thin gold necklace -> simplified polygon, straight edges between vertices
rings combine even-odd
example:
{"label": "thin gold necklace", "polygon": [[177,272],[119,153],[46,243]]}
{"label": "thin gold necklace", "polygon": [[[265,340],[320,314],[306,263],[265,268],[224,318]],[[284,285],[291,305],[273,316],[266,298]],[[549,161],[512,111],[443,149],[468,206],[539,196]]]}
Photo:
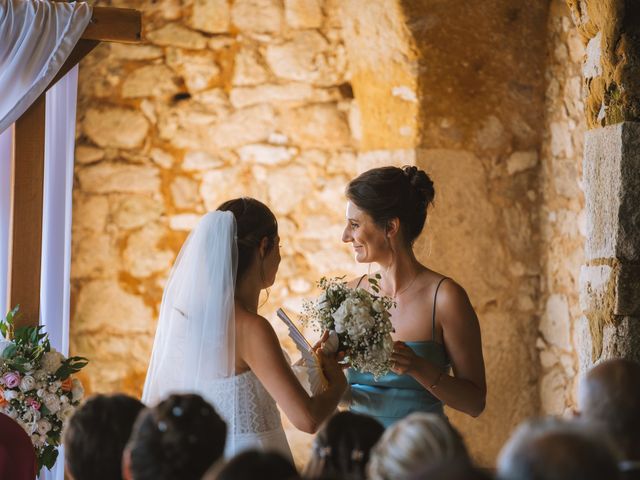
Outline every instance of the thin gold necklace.
{"label": "thin gold necklace", "polygon": [[410,282],[402,289],[391,296],[392,299],[396,300],[399,296],[410,288],[416,279],[419,273],[420,272],[416,272],[416,273]]}

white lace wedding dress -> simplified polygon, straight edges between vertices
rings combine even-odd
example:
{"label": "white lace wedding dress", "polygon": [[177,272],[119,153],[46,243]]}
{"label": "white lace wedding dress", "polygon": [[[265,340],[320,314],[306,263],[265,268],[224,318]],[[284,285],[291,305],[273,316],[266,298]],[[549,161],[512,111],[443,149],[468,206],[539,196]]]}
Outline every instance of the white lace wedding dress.
{"label": "white lace wedding dress", "polygon": [[[276,451],[293,462],[291,452],[282,425],[280,413],[273,399],[257,377],[251,370],[232,377],[219,380],[211,384],[211,392],[206,387],[202,393],[205,398],[209,399],[221,416],[226,419],[235,417],[233,431],[229,431],[225,456],[230,457],[239,452],[250,449],[256,449],[264,451]],[[225,396],[219,393],[226,392]]]}
{"label": "white lace wedding dress", "polygon": [[252,371],[235,375],[235,284],[237,268],[237,246],[235,218],[232,213],[216,211],[205,214],[183,245],[165,287],[151,359],[143,392],[143,403],[152,406],[163,400],[171,393],[197,393],[207,400],[227,422],[227,436],[225,456],[229,457],[245,449],[274,450],[291,459],[291,453],[283,429],[279,412],[273,399]]}

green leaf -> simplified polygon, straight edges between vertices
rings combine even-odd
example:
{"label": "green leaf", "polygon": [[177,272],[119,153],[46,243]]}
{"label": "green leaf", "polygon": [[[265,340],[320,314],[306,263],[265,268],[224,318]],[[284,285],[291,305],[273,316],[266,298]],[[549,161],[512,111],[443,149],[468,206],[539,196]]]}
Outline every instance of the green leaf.
{"label": "green leaf", "polygon": [[1,356],[5,359],[10,359],[16,354],[17,350],[17,345],[13,344],[10,344],[10,345],[6,347]]}
{"label": "green leaf", "polygon": [[44,467],[51,470],[55,464],[58,456],[58,450],[56,446],[50,445],[46,445],[43,449],[41,454],[38,459],[38,466],[40,471]]}

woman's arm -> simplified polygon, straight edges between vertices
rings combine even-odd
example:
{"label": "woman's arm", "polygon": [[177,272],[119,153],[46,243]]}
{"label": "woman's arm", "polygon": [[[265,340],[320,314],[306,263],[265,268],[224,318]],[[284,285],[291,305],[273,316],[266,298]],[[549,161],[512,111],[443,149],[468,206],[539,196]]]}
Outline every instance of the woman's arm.
{"label": "woman's arm", "polygon": [[295,427],[308,433],[315,433],[322,422],[334,412],[347,384],[345,377],[336,359],[326,356],[321,351],[317,352],[321,358],[323,370],[329,383],[328,387],[323,393],[310,397],[298,381],[285,358],[277,337],[270,323],[265,319],[253,314],[246,322],[241,332],[241,356],[284,412]]}
{"label": "woman's arm", "polygon": [[453,376],[447,375],[437,366],[417,355],[408,347],[401,342],[396,342],[392,359],[397,363],[393,369],[396,373],[405,373],[411,375],[428,390],[447,405],[475,417],[481,414],[485,407],[486,391],[486,383],[479,322],[464,289],[452,281],[445,281],[441,287],[436,308],[436,314],[439,319],[443,329],[444,344],[452,364]]}

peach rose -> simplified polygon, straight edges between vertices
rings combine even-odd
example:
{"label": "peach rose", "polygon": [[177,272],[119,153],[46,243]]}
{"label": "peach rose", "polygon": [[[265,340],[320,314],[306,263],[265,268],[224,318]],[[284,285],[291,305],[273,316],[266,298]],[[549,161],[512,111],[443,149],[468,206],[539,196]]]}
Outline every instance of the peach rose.
{"label": "peach rose", "polygon": [[69,376],[61,382],[61,389],[66,392],[70,392],[72,390],[73,386],[73,381],[71,377],[72,376]]}

